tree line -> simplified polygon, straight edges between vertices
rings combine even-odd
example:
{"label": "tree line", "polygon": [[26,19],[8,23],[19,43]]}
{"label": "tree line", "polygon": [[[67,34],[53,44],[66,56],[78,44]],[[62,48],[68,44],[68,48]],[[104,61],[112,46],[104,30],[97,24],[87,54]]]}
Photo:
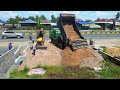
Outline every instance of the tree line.
{"label": "tree line", "polygon": [[[47,20],[47,18],[43,15],[39,16],[37,15],[35,16],[30,16],[27,18],[22,17],[18,16],[17,16],[14,18],[9,18],[7,21],[8,24],[12,24],[12,28],[16,28],[15,25],[15,24],[19,24],[17,23],[22,20],[29,19],[37,22],[36,28],[39,28],[50,29],[50,25],[46,26],[47,25],[42,25],[40,24],[40,20]],[[53,15],[51,15],[51,22],[53,23],[57,23],[58,17],[56,17]],[[29,27],[28,26],[28,28],[29,28]]]}
{"label": "tree line", "polygon": [[[9,18],[7,21],[8,24],[16,24],[20,21],[25,19],[27,18],[23,18],[25,17],[16,16],[15,18]],[[30,16],[26,19],[29,19],[30,19],[39,23],[41,19],[42,20],[46,20],[46,17],[43,15],[39,16],[38,15],[34,16]],[[51,21],[52,23],[56,23],[58,19],[58,17],[56,17],[53,15],[51,15]]]}

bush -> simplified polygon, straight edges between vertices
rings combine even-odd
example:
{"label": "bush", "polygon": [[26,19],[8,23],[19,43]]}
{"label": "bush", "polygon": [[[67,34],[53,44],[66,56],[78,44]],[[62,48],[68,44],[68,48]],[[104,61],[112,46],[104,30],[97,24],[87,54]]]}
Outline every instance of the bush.
{"label": "bush", "polygon": [[107,51],[107,47],[105,46],[100,46],[103,50],[103,52],[106,52]]}

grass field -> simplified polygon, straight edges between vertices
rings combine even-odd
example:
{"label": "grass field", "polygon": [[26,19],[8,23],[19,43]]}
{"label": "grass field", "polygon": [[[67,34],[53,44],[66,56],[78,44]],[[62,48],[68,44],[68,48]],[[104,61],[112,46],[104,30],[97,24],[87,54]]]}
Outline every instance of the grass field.
{"label": "grass field", "polygon": [[39,65],[34,68],[39,68],[41,67],[45,69],[46,71],[47,72],[43,75],[36,75],[28,76],[27,74],[30,69],[26,67],[25,66],[24,70],[20,71],[16,69],[11,72],[9,79],[120,79],[120,67],[110,62],[103,62],[103,64],[104,64],[102,68],[103,68],[102,70],[98,71],[96,71],[92,69],[86,67],[80,68],[66,68],[58,66],[43,66]]}

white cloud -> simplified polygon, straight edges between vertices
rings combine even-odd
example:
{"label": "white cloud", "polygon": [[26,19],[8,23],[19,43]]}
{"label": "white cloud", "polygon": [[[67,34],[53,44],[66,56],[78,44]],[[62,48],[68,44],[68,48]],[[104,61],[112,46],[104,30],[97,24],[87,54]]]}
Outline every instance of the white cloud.
{"label": "white cloud", "polygon": [[40,13],[37,11],[28,11],[28,13],[30,16],[34,16]]}
{"label": "white cloud", "polygon": [[49,16],[53,15],[57,17],[57,15],[58,17],[60,13],[64,13],[75,14],[75,15],[78,19],[80,16],[80,11],[49,11],[49,14],[47,15],[51,15]]}
{"label": "white cloud", "polygon": [[115,13],[108,11],[109,12],[100,11],[96,11],[96,17],[105,18],[113,18]]}
{"label": "white cloud", "polygon": [[0,11],[0,19],[8,20],[6,19],[17,16],[16,12],[15,14],[14,11]]}

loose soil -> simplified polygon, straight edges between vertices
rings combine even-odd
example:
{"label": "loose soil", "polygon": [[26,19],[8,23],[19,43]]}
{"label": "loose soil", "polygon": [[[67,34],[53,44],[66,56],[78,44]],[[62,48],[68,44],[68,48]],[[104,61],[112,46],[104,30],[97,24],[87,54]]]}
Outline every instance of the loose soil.
{"label": "loose soil", "polygon": [[26,58],[23,62],[21,66],[20,64],[19,70],[23,70],[25,66],[29,67],[30,68],[36,67],[38,65],[53,66],[61,66],[61,59],[60,52],[63,51],[52,44],[48,42],[50,41],[46,41],[45,44],[46,47],[47,45],[47,50],[42,50],[40,49],[36,50],[36,52],[35,56],[33,55],[32,54],[32,50],[28,49],[26,52]]}
{"label": "loose soil", "polygon": [[82,48],[78,50],[74,51],[73,52],[70,48],[66,48],[61,52],[62,60],[62,65],[66,67],[88,67],[92,68],[97,67],[99,67],[103,64],[99,63],[103,60],[103,58],[100,54],[99,55],[97,51],[95,51],[91,48]]}
{"label": "loose soil", "polygon": [[[62,65],[66,67],[77,67],[81,66],[79,67],[85,66],[93,68],[94,67],[98,67],[102,64],[100,64],[101,60],[103,60],[102,56],[101,56],[91,48],[90,47],[86,48],[83,48],[73,51],[68,47],[66,48],[61,52],[62,60]],[[76,39],[80,39],[80,37],[74,30],[73,25],[66,25],[68,24],[64,25],[64,27],[63,27],[67,36],[69,39],[74,41]]]}
{"label": "loose soil", "polygon": [[73,25],[67,25],[67,24],[63,26],[65,32],[68,38],[72,41],[76,39],[80,39],[79,35],[74,31]]}
{"label": "loose soil", "polygon": [[[20,69],[24,69],[25,66],[29,66],[27,67],[32,68],[40,64],[47,66],[56,66],[73,67],[91,67],[89,68],[100,67],[101,65],[101,63],[100,63],[103,59],[101,55],[96,51],[91,48],[92,47],[83,48],[73,51],[68,47],[67,47],[63,50],[58,49],[57,47],[50,43],[46,41],[47,50],[36,50],[36,55],[34,56],[32,55],[32,51],[28,49],[27,51],[26,60],[24,60],[23,64],[18,68]],[[70,40],[80,39],[79,35],[74,31],[73,25],[64,25],[64,27],[63,27],[67,36]]]}
{"label": "loose soil", "polygon": [[120,48],[107,48],[106,53],[107,53],[113,56],[120,56]]}

